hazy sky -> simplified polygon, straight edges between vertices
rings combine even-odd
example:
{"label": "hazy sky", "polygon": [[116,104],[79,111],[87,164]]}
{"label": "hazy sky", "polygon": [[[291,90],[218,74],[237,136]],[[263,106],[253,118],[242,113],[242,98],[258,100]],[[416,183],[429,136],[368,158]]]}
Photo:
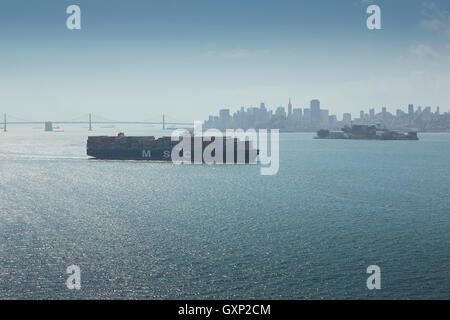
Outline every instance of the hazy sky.
{"label": "hazy sky", "polygon": [[[47,120],[67,120],[89,112],[111,119],[125,119],[157,120],[163,112],[178,120],[201,120],[225,107],[235,110],[243,106],[257,106],[264,101],[269,108],[286,105],[290,96],[295,107],[308,107],[310,99],[317,98],[340,119],[343,111],[349,111],[355,115],[362,109],[387,107],[393,111],[400,106],[406,110],[407,104],[440,106],[442,111],[449,111],[450,104],[450,0],[381,0],[377,1],[361,0],[268,1],[264,0],[182,0],[176,1],[126,0],[86,0],[82,1],[46,0],[36,1],[0,0],[0,110],[26,119]],[[368,30],[366,26],[366,8],[371,3],[379,5],[382,11],[382,30]],[[80,5],[82,13],[82,30],[68,30],[66,26],[66,7],[72,4]]]}

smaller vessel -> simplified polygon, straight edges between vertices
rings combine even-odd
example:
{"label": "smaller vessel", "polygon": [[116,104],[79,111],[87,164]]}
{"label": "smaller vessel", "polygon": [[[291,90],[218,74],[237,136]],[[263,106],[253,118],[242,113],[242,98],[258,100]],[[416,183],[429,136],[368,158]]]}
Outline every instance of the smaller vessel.
{"label": "smaller vessel", "polygon": [[350,127],[346,126],[339,131],[332,131],[324,129],[319,130],[317,133],[316,139],[347,139],[370,140],[418,140],[417,132],[413,131],[405,133],[394,131],[389,130],[375,125],[353,125]]}

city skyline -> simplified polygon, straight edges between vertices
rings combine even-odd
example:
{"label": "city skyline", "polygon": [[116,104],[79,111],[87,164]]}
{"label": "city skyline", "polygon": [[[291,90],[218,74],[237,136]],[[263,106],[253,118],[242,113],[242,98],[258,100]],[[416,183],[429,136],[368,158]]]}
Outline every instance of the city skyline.
{"label": "city skyline", "polygon": [[[309,109],[292,103],[292,99],[288,98],[287,108],[282,105],[270,107],[265,102],[261,102],[257,108],[252,105],[238,108],[224,108],[218,109],[219,116],[209,115],[207,120],[203,119],[197,119],[192,121],[203,121],[207,128],[214,128],[227,129],[224,125],[217,121],[221,117],[235,118],[243,115],[248,118],[254,117],[260,110],[264,110],[263,122],[259,114],[259,122],[254,119],[250,126],[247,118],[245,122],[234,123],[231,127],[247,129],[251,127],[266,128],[276,128],[288,131],[312,131],[323,128],[336,129],[340,126],[354,124],[383,124],[393,129],[416,129],[420,131],[450,131],[450,109],[445,110],[439,106],[424,106],[409,104],[395,108],[391,108],[387,106],[362,108],[357,114],[345,112],[337,115],[324,108],[319,99],[312,99],[309,104]],[[74,119],[39,118],[41,119],[19,118],[14,114],[1,113],[3,118],[1,129],[4,123],[11,121],[6,119],[12,117],[13,124],[17,122],[30,123],[37,122],[76,123],[82,121],[90,121],[92,114],[79,115]],[[164,122],[164,117],[169,117],[167,124],[175,124],[183,121],[161,112],[153,119],[129,119],[130,123]],[[426,127],[427,123],[433,120],[425,115],[439,116],[441,124],[438,128]],[[120,122],[120,119],[112,119],[104,115],[96,114],[97,121],[109,123]],[[415,120],[422,115],[426,117],[418,124],[398,120],[402,118],[406,119]],[[279,122],[287,120],[286,124]],[[184,124],[190,123],[185,121]]]}
{"label": "city skyline", "polygon": [[205,128],[216,128],[223,129],[240,128],[244,129],[255,128],[275,128],[286,131],[311,131],[321,129],[337,129],[342,126],[354,124],[380,124],[391,129],[430,131],[450,131],[450,110],[445,111],[439,106],[433,107],[408,104],[406,108],[398,107],[393,111],[386,106],[382,106],[378,109],[374,107],[369,107],[360,110],[357,116],[349,112],[343,112],[339,117],[323,107],[318,99],[311,99],[308,109],[291,103],[293,99],[289,98],[287,108],[281,105],[271,109],[262,101],[259,107],[250,106],[246,107],[242,106],[234,112],[228,108],[223,108],[218,111],[218,115],[211,115],[204,122]]}

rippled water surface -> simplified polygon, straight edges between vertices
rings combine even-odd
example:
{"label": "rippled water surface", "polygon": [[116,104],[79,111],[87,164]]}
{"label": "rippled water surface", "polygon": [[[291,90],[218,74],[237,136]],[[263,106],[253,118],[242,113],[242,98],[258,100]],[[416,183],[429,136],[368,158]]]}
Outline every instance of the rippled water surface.
{"label": "rippled water surface", "polygon": [[[229,166],[181,165],[145,162],[88,160],[85,154],[87,128],[66,126],[63,132],[46,133],[39,129],[11,127],[9,132],[0,134],[0,298],[52,298],[73,299],[102,298],[189,299],[204,298],[325,299],[386,298],[448,299],[450,284],[450,134],[422,134],[419,141],[354,141],[312,140],[313,134],[281,134],[279,174],[272,176],[260,176],[258,166],[234,165]],[[82,288],[78,292],[66,289],[66,268],[73,264],[81,267]],[[369,291],[366,286],[366,267],[376,264],[381,268],[381,290]],[[163,134],[155,127],[127,127],[127,134]],[[92,134],[117,134],[116,128],[96,128]]]}

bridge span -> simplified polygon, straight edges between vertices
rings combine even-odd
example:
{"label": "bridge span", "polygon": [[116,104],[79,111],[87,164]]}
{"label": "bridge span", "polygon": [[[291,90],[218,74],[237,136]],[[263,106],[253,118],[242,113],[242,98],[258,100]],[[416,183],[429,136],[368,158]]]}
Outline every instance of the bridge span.
{"label": "bridge span", "polygon": [[90,112],[87,120],[74,120],[52,121],[29,121],[25,120],[7,121],[7,116],[5,112],[3,119],[3,131],[6,132],[9,125],[34,125],[59,124],[84,124],[88,125],[88,130],[91,131],[93,130],[93,124],[107,125],[120,124],[127,124],[150,125],[162,125],[162,129],[165,130],[167,125],[180,126],[192,126],[192,122],[181,122],[173,121],[167,122],[163,113],[162,117],[162,121],[126,121],[104,120],[93,120]]}

